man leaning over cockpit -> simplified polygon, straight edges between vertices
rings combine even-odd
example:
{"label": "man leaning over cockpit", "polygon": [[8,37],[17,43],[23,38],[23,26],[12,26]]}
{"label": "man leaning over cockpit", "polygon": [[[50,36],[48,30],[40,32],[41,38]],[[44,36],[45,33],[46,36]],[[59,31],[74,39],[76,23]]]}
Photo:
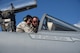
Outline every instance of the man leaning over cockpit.
{"label": "man leaning over cockpit", "polygon": [[23,32],[32,33],[33,31],[31,26],[32,24],[31,25],[32,21],[32,16],[30,15],[26,15],[28,16],[24,17],[24,21],[23,21],[17,25],[16,32]]}

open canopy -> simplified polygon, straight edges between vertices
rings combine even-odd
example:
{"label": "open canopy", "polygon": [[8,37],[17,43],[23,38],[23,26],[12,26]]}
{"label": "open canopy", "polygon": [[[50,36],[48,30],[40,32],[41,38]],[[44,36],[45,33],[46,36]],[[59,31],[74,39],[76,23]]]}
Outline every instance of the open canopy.
{"label": "open canopy", "polygon": [[80,28],[74,26],[59,19],[55,17],[51,16],[47,14],[44,14],[40,22],[39,26],[39,30],[48,30],[52,31],[50,30],[55,31],[80,31]]}

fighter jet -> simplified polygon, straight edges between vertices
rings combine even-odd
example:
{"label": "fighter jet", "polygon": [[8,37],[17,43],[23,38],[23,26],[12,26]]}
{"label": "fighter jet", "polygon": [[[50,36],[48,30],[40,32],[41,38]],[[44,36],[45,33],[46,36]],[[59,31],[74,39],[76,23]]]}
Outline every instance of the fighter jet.
{"label": "fighter jet", "polygon": [[5,32],[9,30],[7,30],[2,32],[0,32],[0,53],[80,53],[80,28],[78,28],[70,24],[55,17],[48,14],[44,14],[41,19],[39,24],[38,33],[27,33],[13,32]]}

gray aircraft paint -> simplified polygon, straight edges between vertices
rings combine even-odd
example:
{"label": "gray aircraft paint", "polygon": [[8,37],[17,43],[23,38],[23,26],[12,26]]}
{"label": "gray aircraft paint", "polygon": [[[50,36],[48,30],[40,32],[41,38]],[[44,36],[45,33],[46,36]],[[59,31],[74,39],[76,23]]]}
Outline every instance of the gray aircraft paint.
{"label": "gray aircraft paint", "polygon": [[[66,32],[66,30],[64,34],[62,30],[62,32],[60,31],[55,31],[51,32],[47,31],[42,31],[40,32],[36,33],[38,34],[32,33],[33,34],[24,33],[10,32],[0,32],[0,53],[80,53],[80,33],[78,32]],[[54,37],[52,38],[56,37],[58,39],[56,40],[51,38]],[[46,37],[48,38],[43,38]],[[64,38],[61,38],[62,37]]]}

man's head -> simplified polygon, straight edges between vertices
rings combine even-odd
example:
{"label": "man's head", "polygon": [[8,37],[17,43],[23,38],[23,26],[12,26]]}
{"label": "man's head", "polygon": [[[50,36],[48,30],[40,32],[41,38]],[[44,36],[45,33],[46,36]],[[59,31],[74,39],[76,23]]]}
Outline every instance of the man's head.
{"label": "man's head", "polygon": [[24,16],[24,20],[29,26],[32,22],[32,16],[28,15],[25,17]]}
{"label": "man's head", "polygon": [[32,25],[35,27],[39,25],[39,21],[38,17],[34,16],[32,20]]}

